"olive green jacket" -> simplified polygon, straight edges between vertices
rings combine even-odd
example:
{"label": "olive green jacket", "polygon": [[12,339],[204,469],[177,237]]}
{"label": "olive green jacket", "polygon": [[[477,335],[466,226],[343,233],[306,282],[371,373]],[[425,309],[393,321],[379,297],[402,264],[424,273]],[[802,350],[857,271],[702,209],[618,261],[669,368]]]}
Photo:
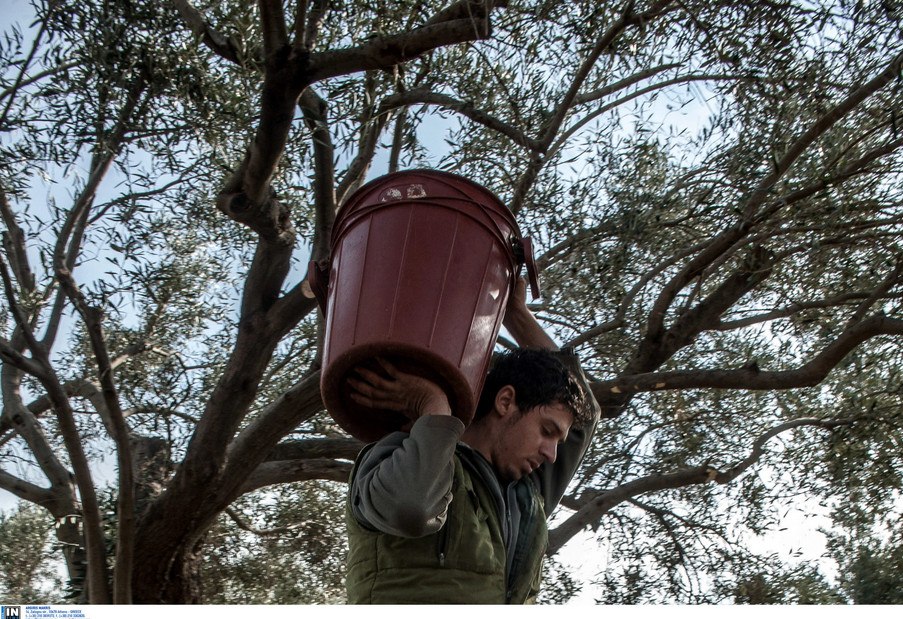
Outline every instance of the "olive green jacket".
{"label": "olive green jacket", "polygon": [[404,537],[382,533],[362,526],[354,516],[350,501],[347,510],[349,545],[346,585],[349,603],[480,604],[523,603],[532,600],[539,591],[541,562],[547,543],[547,531],[541,497],[532,481],[524,479],[518,499],[523,509],[520,520],[521,541],[516,552],[517,562],[509,572],[505,540],[507,534],[503,508],[499,504],[498,489],[487,484],[473,462],[474,453],[456,453],[450,501],[444,525],[436,532],[420,537]]}

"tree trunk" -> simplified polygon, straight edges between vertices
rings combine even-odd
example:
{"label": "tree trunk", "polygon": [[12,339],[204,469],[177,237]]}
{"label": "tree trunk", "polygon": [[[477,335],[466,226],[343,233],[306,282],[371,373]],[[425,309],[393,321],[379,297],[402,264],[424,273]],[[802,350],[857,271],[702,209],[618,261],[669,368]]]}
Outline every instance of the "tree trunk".
{"label": "tree trunk", "polygon": [[73,514],[57,518],[56,537],[62,548],[62,552],[69,578],[69,586],[71,590],[66,593],[73,598],[67,598],[67,602],[79,604],[89,603],[86,585],[87,579],[87,556],[84,546],[84,540],[81,528],[81,516]]}
{"label": "tree trunk", "polygon": [[[134,576],[132,584],[133,600],[135,604],[198,604],[202,602],[200,572],[200,566],[202,539],[189,548],[181,549],[174,553],[165,553],[169,561],[160,561],[161,556],[152,550],[155,556],[151,557],[145,553],[136,554]],[[157,572],[148,572],[145,566],[165,566],[164,570]],[[142,544],[142,548],[153,547],[153,544]],[[168,526],[178,526],[177,522]]]}

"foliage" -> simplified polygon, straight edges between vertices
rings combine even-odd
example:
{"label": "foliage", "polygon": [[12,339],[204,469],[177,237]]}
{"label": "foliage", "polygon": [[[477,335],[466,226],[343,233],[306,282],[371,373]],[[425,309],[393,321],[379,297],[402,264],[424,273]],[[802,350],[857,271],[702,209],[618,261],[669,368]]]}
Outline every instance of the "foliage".
{"label": "foliage", "polygon": [[[401,167],[436,167],[464,174],[498,193],[536,243],[544,297],[531,307],[559,342],[577,347],[606,418],[550,534],[553,557],[570,540],[591,533],[609,563],[596,579],[603,602],[824,602],[879,598],[893,558],[859,534],[898,507],[903,471],[901,456],[903,285],[900,128],[903,13],[899,3],[634,1],[596,2],[406,0],[392,4],[340,1],[170,2],[35,0],[28,19],[6,26],[0,44],[0,212],[3,220],[0,457],[0,488],[51,513],[63,561],[84,602],[330,602],[341,597],[341,487],[358,447],[324,412],[318,389],[322,325],[305,282],[306,263],[327,258],[335,210],[363,180]],[[817,513],[858,544],[833,557],[862,577],[834,588],[809,566],[754,551],[750,540],[775,530],[791,508]],[[560,602],[591,587],[559,566],[551,570],[546,601]],[[114,496],[114,523],[106,516],[105,496]],[[293,531],[260,537],[248,529]]]}
{"label": "foliage", "polygon": [[[202,571],[205,599],[214,604],[318,604],[343,603],[345,595],[342,575],[346,549],[342,497],[344,490],[339,484],[313,483],[295,488],[289,485],[272,492],[263,492],[247,495],[233,505],[230,512],[242,520],[242,526],[238,528],[230,516],[226,516],[208,533],[210,552],[205,556]],[[243,520],[248,517],[253,517],[253,527]]]}
{"label": "foliage", "polygon": [[45,511],[35,506],[22,503],[13,511],[0,513],[0,554],[3,558],[4,569],[0,578],[0,597],[5,603],[24,604],[39,602],[44,603],[61,603],[62,581],[53,558],[57,553],[54,547],[53,532],[54,524]]}
{"label": "foliage", "polygon": [[549,558],[543,566],[542,587],[536,601],[537,604],[563,604],[574,598],[582,589],[581,583],[566,567],[561,565],[555,558]]}
{"label": "foliage", "polygon": [[831,536],[831,549],[840,566],[839,586],[851,603],[879,605],[900,604],[903,599],[903,584],[900,570],[903,565],[903,547],[898,530],[891,529],[891,535],[883,536],[870,527],[850,535],[836,534]]}
{"label": "foliage", "polygon": [[836,604],[844,602],[844,598],[827,583],[822,575],[812,568],[800,568],[785,574],[768,574],[758,573],[749,576],[737,584],[734,595],[734,602],[745,604]]}

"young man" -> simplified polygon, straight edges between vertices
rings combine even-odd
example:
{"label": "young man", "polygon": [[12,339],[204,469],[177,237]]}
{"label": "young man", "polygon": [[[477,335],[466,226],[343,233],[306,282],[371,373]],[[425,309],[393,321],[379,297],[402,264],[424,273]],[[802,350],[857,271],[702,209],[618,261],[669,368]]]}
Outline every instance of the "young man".
{"label": "young man", "polygon": [[347,514],[349,545],[346,585],[349,603],[487,604],[532,602],[539,590],[541,565],[547,542],[546,520],[560,501],[586,450],[600,414],[573,353],[558,351],[525,305],[525,285],[521,279],[506,312],[505,326],[523,348],[498,359],[488,376],[473,422],[467,427],[453,415],[444,391],[428,380],[405,373],[382,361],[385,377],[361,367],[357,379],[349,380],[352,397],[363,404],[404,412],[414,420],[409,432],[395,432],[364,449],[357,459],[350,486]]}

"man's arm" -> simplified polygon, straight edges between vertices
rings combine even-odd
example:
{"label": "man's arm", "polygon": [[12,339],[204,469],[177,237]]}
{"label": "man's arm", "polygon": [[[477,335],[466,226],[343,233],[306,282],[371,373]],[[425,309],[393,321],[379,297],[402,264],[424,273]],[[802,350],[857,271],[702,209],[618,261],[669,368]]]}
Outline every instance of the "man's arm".
{"label": "man's arm", "polygon": [[444,523],[451,496],[451,489],[454,470],[453,456],[456,445],[464,429],[463,423],[456,417],[425,416],[415,422],[409,434],[401,432],[391,434],[369,448],[358,462],[350,487],[352,512],[359,523],[366,527],[401,537],[419,537],[438,531]]}
{"label": "man's arm", "polygon": [[526,304],[526,280],[521,277],[517,281],[513,292],[507,304],[503,320],[503,324],[519,346],[524,347],[537,348],[554,351],[560,350],[558,346],[544,330]]}
{"label": "man's arm", "polygon": [[451,488],[454,470],[453,457],[457,442],[464,430],[463,422],[453,416],[445,394],[436,384],[421,378],[401,372],[384,362],[385,377],[363,368],[358,370],[359,379],[350,379],[351,397],[364,405],[400,411],[415,419],[410,433],[398,432],[391,434],[367,449],[359,459],[350,487],[352,514],[364,526],[401,537],[419,537],[437,531],[443,525],[451,495]]}
{"label": "man's arm", "polygon": [[545,512],[548,517],[557,506],[580,465],[591,442],[599,421],[601,410],[593,395],[580,365],[578,357],[570,350],[565,349],[558,353],[559,358],[577,379],[586,395],[586,406],[589,411],[590,422],[584,425],[573,424],[565,441],[558,448],[555,464],[544,463],[532,474],[539,485],[545,504]]}
{"label": "man's arm", "polygon": [[544,463],[532,474],[539,487],[544,498],[546,515],[550,515],[558,505],[585,454],[596,428],[600,415],[600,408],[594,398],[577,357],[572,350],[561,350],[544,330],[526,304],[526,281],[520,277],[507,306],[503,324],[520,346],[539,348],[558,352],[558,357],[577,379],[583,389],[587,400],[586,404],[591,410],[591,422],[583,426],[573,425],[566,440],[558,448],[555,464]]}

